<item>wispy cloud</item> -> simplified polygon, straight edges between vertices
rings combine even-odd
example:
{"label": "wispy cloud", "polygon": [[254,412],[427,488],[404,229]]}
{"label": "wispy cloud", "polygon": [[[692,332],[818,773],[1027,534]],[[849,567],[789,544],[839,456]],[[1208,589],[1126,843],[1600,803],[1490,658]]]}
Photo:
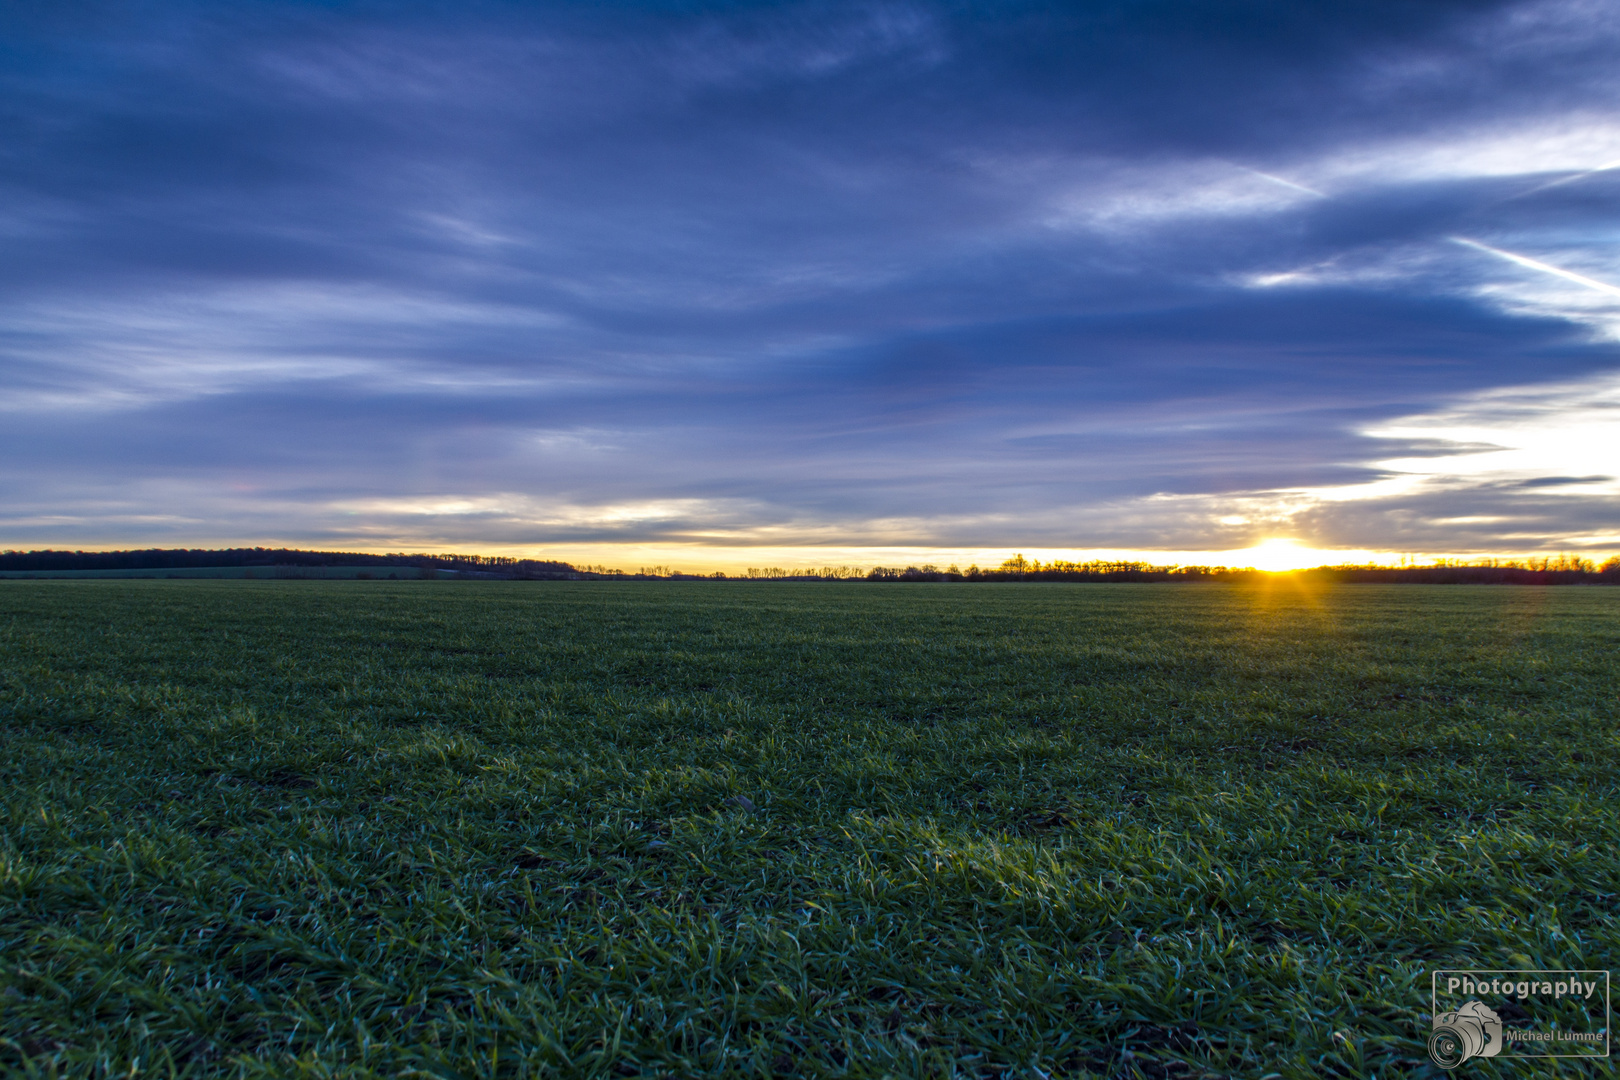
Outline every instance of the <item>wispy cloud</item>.
{"label": "wispy cloud", "polygon": [[1603,403],[1620,362],[1614,210],[1620,151],[1620,9],[1613,0],[1278,8],[1260,30],[1249,9],[1220,2],[1164,23],[1145,9],[1026,6],[989,15],[938,4],[621,9],[399,6],[389,11],[171,6],[159,20],[109,7],[79,18],[46,9],[9,22],[0,111],[8,136],[0,164],[0,541],[9,546],[275,538],[351,544],[658,545],[853,551],[1224,551],[1287,536],[1323,549],[1459,551],[1586,544],[1610,529],[1614,462],[1581,444],[1614,439]]}

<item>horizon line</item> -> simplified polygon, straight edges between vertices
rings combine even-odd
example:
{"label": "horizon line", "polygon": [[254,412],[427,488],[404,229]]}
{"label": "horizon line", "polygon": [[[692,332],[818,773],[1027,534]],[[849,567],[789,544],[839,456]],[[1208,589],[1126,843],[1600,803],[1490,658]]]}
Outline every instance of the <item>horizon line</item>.
{"label": "horizon line", "polygon": [[651,570],[670,574],[746,576],[751,571],[769,570],[797,575],[819,574],[828,570],[925,569],[936,572],[997,571],[1012,561],[1025,560],[1044,566],[1059,564],[1130,563],[1164,569],[1202,567],[1275,573],[1349,567],[1392,569],[1500,565],[1552,559],[1583,559],[1596,565],[1620,553],[1620,537],[1610,544],[1512,551],[1413,551],[1313,547],[1288,538],[1274,538],[1239,549],[1147,549],[1040,547],[795,546],[698,548],[694,545],[526,545],[388,544],[303,546],[287,541],[223,542],[166,546],[103,545],[0,547],[0,553],[22,555],[47,552],[95,554],[146,551],[282,550],[315,554],[416,557],[502,558],[566,564],[576,569],[633,575]]}

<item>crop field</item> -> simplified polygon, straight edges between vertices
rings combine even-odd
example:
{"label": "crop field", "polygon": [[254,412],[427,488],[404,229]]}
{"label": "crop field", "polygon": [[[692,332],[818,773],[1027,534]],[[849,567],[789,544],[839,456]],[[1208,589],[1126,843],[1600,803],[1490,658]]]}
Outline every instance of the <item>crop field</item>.
{"label": "crop field", "polygon": [[[30,581],[0,583],[0,1074],[51,1076],[630,1076],[1293,1077],[1426,1075],[1430,970],[1615,968],[1620,943],[1620,588],[1356,586],[1309,593],[1281,578],[1269,585],[907,585],[704,582]],[[1475,1060],[1466,1075],[1546,1075]],[[1613,1075],[1607,1064],[1573,1062],[1557,1075]]]}

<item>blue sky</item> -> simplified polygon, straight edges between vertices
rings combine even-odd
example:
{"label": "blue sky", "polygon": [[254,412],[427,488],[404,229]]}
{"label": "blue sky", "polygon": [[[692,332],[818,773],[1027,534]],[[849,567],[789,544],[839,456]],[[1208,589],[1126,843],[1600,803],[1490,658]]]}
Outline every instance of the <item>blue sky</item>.
{"label": "blue sky", "polygon": [[1620,551],[1620,2],[1370,3],[823,4],[13,4],[0,18],[0,547],[99,547],[285,543],[303,547],[534,552],[599,562],[737,566],[1127,552],[1202,559],[1284,537],[1313,552],[1446,554]]}

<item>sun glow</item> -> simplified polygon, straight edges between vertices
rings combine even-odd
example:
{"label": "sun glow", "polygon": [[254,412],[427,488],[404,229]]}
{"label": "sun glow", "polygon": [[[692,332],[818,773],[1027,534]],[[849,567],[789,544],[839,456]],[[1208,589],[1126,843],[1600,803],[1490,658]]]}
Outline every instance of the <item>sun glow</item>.
{"label": "sun glow", "polygon": [[1283,572],[1319,566],[1328,561],[1324,552],[1299,545],[1293,540],[1282,538],[1273,538],[1265,541],[1253,548],[1238,553],[1247,564],[1259,570],[1271,572]]}

